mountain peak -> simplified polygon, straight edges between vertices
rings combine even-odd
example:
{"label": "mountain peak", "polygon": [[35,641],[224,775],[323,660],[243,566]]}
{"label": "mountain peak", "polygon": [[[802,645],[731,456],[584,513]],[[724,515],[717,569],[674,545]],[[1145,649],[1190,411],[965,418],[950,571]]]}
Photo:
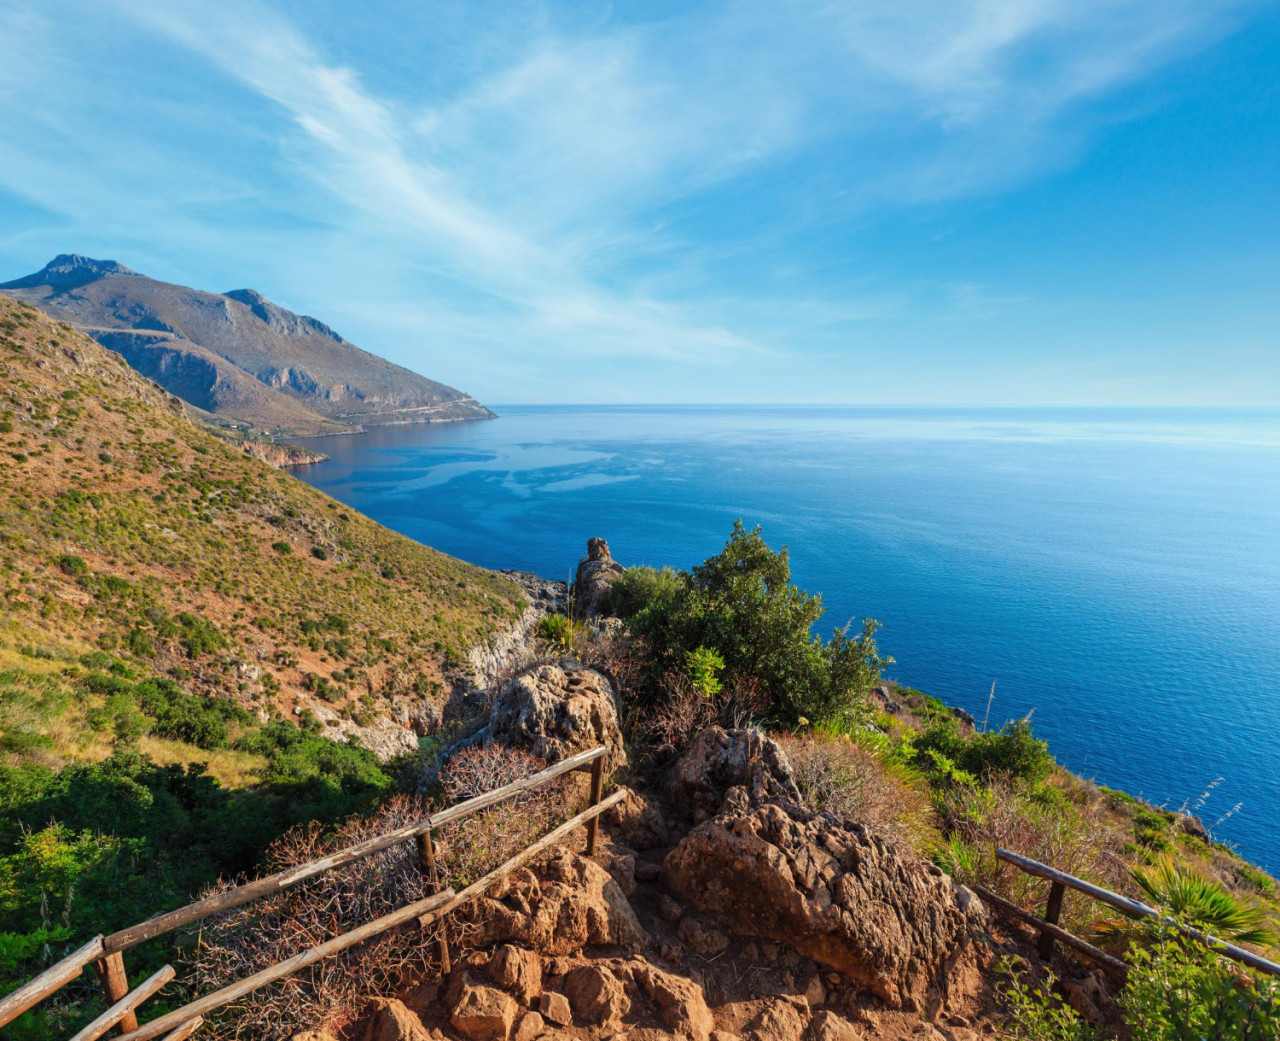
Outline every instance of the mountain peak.
{"label": "mountain peak", "polygon": [[1,285],[0,289],[19,288],[30,288],[43,285],[60,288],[70,288],[83,285],[109,275],[137,275],[134,271],[114,260],[100,260],[76,254],[60,254],[48,263],[41,271]]}

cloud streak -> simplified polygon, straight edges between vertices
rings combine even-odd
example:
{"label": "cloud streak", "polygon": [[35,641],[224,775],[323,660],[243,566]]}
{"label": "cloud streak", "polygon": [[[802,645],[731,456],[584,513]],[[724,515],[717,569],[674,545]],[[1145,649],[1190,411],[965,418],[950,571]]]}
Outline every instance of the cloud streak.
{"label": "cloud streak", "polygon": [[[883,212],[1001,192],[1071,163],[1115,115],[1112,95],[1231,32],[1257,5],[1229,0],[871,0],[854,5],[811,0],[711,3],[653,16],[502,5],[501,16],[467,5],[431,11],[441,41],[421,32],[402,44],[422,75],[392,75],[399,44],[391,19],[366,51],[346,47],[330,20],[287,17],[263,1],[120,0],[100,31],[141,55],[157,45],[166,63],[147,89],[93,92],[88,31],[64,40],[56,1],[46,16],[10,13],[1,18],[0,99],[16,116],[10,131],[16,157],[0,181],[76,227],[92,223],[145,251],[164,227],[187,242],[268,242],[283,235],[294,247],[295,287],[316,280],[333,255],[390,274],[317,309],[325,316],[358,315],[398,336],[418,325],[509,365],[536,354],[572,363],[597,357],[707,373],[737,362],[783,367],[799,355],[856,358],[872,348],[861,328],[918,307],[984,320],[1027,302],[1024,292],[963,273],[886,290],[838,237]],[[138,131],[117,150],[95,108],[114,103],[165,125],[210,121],[217,80],[216,145],[199,156],[183,141],[161,143]],[[178,55],[194,55],[204,72],[164,102],[156,86],[186,71]],[[56,158],[70,149],[107,175],[91,185]],[[30,100],[61,78],[66,104],[33,105]],[[221,161],[219,151],[254,156],[252,170]],[[66,142],[42,148],[41,135]]]}

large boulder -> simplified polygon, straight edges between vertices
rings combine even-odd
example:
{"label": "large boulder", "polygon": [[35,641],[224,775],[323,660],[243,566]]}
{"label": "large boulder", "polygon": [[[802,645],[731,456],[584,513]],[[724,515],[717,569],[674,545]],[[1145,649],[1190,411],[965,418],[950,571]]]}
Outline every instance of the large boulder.
{"label": "large boulder", "polygon": [[431,1041],[432,1036],[417,1015],[398,999],[377,998],[372,1000],[367,1010],[368,1016],[364,1029],[360,1035],[361,1041]]}
{"label": "large boulder", "polygon": [[606,770],[611,772],[625,765],[626,761],[615,696],[609,681],[602,674],[568,659],[562,659],[559,663],[539,666],[514,679],[493,704],[484,743],[522,749],[549,762],[554,762],[601,745],[607,747]]}
{"label": "large boulder", "polygon": [[466,984],[462,988],[449,1020],[453,1027],[472,1041],[507,1041],[519,1011],[515,1001],[504,992],[490,987]]}
{"label": "large boulder", "polygon": [[969,997],[980,984],[977,916],[961,907],[950,879],[933,865],[903,855],[859,824],[807,812],[792,802],[753,805],[743,789],[729,792],[720,816],[696,826],[667,856],[662,869],[666,887],[689,906],[714,917],[733,932],[782,941],[869,990],[890,1005],[933,1014]]}
{"label": "large boulder", "polygon": [[611,588],[614,581],[625,570],[612,557],[607,543],[603,538],[593,537],[587,541],[588,552],[586,556],[580,559],[572,589],[575,614],[580,617],[593,617],[609,610]]}
{"label": "large boulder", "polygon": [[565,976],[564,992],[569,1001],[576,1022],[595,1025],[618,1022],[631,1011],[631,1004],[623,984],[606,965],[585,965],[574,969]]}
{"label": "large boulder", "polygon": [[628,948],[643,946],[649,939],[621,889],[607,871],[594,862],[561,848],[551,852],[536,873],[528,869],[516,872],[488,896],[476,899],[469,913],[479,927],[478,945],[514,943],[545,955],[567,955],[589,945],[607,945]]}
{"label": "large boulder", "polygon": [[802,798],[786,755],[778,744],[758,730],[744,729],[727,730],[713,725],[698,735],[669,769],[665,786],[666,798],[675,812],[698,823],[715,815],[720,809],[726,795],[732,788],[743,788],[753,805],[776,802],[801,804]]}

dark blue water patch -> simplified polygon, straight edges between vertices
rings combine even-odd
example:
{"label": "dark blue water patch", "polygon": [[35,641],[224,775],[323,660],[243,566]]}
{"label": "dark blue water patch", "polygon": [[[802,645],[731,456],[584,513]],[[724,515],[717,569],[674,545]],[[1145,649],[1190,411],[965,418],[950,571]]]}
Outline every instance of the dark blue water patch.
{"label": "dark blue water patch", "polygon": [[1034,713],[1036,728],[1067,767],[1176,809],[1222,777],[1202,812],[1209,825],[1240,804],[1214,833],[1273,871],[1280,863],[1280,410],[995,410],[589,407],[508,407],[498,421],[390,429],[307,442],[333,458],[298,475],[395,530],[472,562],[566,577],[591,535],[604,535],[622,562],[688,567],[720,549],[735,517],[761,526],[772,545],[789,545],[796,582],[825,598],[825,628],[870,615],[883,621],[882,647],[896,658],[894,676],[982,716],[991,682],[997,682],[993,721]]}

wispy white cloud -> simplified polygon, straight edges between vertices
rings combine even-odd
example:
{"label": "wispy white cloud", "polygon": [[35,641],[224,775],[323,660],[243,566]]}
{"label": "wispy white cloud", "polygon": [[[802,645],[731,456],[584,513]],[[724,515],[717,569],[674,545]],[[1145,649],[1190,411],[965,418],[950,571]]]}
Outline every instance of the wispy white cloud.
{"label": "wispy white cloud", "polygon": [[[572,363],[603,356],[710,369],[741,358],[778,364],[806,339],[814,357],[864,350],[856,327],[914,306],[983,320],[1022,301],[1020,292],[958,276],[915,291],[867,287],[853,270],[834,274],[810,235],[883,208],[998,191],[1069,162],[1112,114],[1097,110],[1110,94],[1228,33],[1255,4],[1234,0],[794,0],[768,5],[730,0],[645,18],[602,7],[595,16],[551,15],[535,6],[499,19],[454,5],[445,48],[419,37],[420,63],[450,64],[459,74],[399,81],[355,60],[302,8],[290,18],[264,0],[117,0],[113,33],[143,30],[149,46],[197,56],[207,75],[234,85],[235,97],[211,102],[190,86],[134,98],[120,82],[92,97],[106,53],[72,55],[56,0],[47,14],[6,12],[1,19],[0,102],[12,108],[15,155],[0,181],[79,227],[91,224],[144,250],[161,226],[190,243],[226,235],[228,208],[246,215],[234,234],[255,246],[271,238],[251,220],[257,208],[291,225],[291,265],[314,280],[337,253],[351,266],[399,267],[383,293],[374,275],[364,280],[366,295],[310,308],[397,332],[423,326],[512,366],[535,354]],[[216,142],[205,154],[135,132],[113,150],[118,123],[93,118],[110,103],[165,122],[210,123]],[[280,179],[270,185],[219,161],[218,147],[253,149]],[[61,80],[63,104],[31,105],[33,92]]]}

